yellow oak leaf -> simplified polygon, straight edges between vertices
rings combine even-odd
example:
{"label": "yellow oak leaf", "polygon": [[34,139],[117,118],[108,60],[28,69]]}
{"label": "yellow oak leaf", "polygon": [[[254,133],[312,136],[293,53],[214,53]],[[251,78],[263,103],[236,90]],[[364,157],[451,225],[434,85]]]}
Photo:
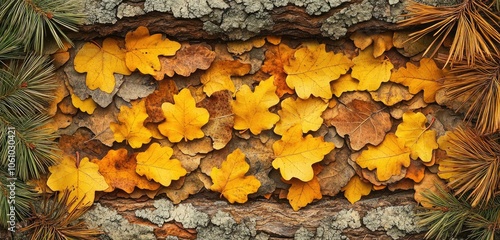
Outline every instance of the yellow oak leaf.
{"label": "yellow oak leaf", "polygon": [[257,37],[244,41],[238,41],[228,42],[227,45],[227,49],[230,53],[234,53],[240,55],[251,50],[255,47],[255,48],[259,48],[263,46],[266,42],[264,37]]}
{"label": "yellow oak leaf", "polygon": [[386,83],[382,83],[378,90],[373,92],[370,92],[370,94],[375,101],[379,101],[383,102],[386,106],[392,106],[404,100],[410,100],[413,96],[414,95],[410,93],[406,87],[399,84],[396,84],[392,82],[388,82]]}
{"label": "yellow oak leaf", "polygon": [[324,141],[323,137],[313,137],[312,135],[308,135],[304,138],[302,135],[302,131],[300,126],[294,126],[285,132],[280,140],[273,143],[273,149],[275,157],[271,165],[276,169],[280,169],[281,176],[286,180],[289,180],[294,177],[306,182],[310,181],[314,176],[312,164],[319,162],[323,159],[325,155],[332,151],[335,147],[333,143]]}
{"label": "yellow oak leaf", "polygon": [[359,55],[353,59],[354,65],[352,68],[351,76],[359,80],[358,90],[364,90],[373,91],[377,90],[380,86],[382,82],[388,82],[391,76],[391,71],[394,67],[392,63],[387,59],[382,56],[375,58],[372,53],[373,53],[373,47],[371,46],[364,50],[360,51]]}
{"label": "yellow oak leaf", "polygon": [[372,34],[364,33],[360,31],[357,31],[351,35],[350,39],[354,41],[355,46],[363,50],[367,47],[373,43],[373,55],[375,58],[380,56],[386,51],[390,50],[393,46],[393,33],[391,32],[378,33]]}
{"label": "yellow oak leaf", "polygon": [[144,120],[149,116],[146,112],[145,104],[145,100],[141,100],[132,102],[132,107],[130,108],[124,104],[120,108],[120,112],[118,115],[118,119],[120,123],[110,123],[110,127],[113,132],[114,137],[117,142],[123,142],[125,139],[132,148],[140,148],[144,144],[146,144],[150,142],[152,135],[148,128],[144,127]]}
{"label": "yellow oak leaf", "polygon": [[321,189],[319,181],[317,175],[323,169],[320,164],[313,165],[314,173],[314,177],[309,182],[304,182],[296,178],[293,178],[289,181],[284,181],[288,184],[292,184],[288,190],[287,198],[294,211],[298,211],[301,208],[306,206],[310,203],[315,199],[321,199],[322,197]]}
{"label": "yellow oak leaf", "polygon": [[161,147],[159,143],[154,143],[149,146],[147,150],[138,154],[136,158],[137,162],[136,172],[142,176],[146,176],[149,180],[153,180],[159,183],[164,186],[169,186],[173,180],[177,180],[181,177],[186,175],[187,171],[183,168],[180,161],[176,159],[170,159],[173,153],[173,149],[169,147]]}
{"label": "yellow oak leaf", "polygon": [[86,84],[89,88],[91,90],[99,89],[107,93],[111,93],[115,87],[115,78],[113,73],[117,73],[130,76],[131,72],[127,67],[125,61],[125,51],[119,47],[117,40],[110,38],[106,38],[103,42],[101,47],[89,42],[84,44],[82,48],[77,53],[74,60],[74,67],[77,72],[82,73],[87,72],[86,80]]}
{"label": "yellow oak leaf", "polygon": [[368,146],[368,149],[361,152],[357,159],[355,160],[357,164],[363,168],[367,168],[370,170],[377,169],[376,174],[378,181],[385,181],[391,178],[391,176],[398,175],[401,173],[401,168],[410,166],[410,155],[411,150],[404,145],[404,140],[396,137],[393,133],[388,133],[381,144],[377,146]]}
{"label": "yellow oak leaf", "polygon": [[420,61],[420,66],[418,67],[410,62],[406,63],[406,68],[400,68],[395,72],[392,75],[390,80],[393,82],[400,83],[403,85],[408,87],[410,93],[415,94],[423,90],[424,100],[427,104],[435,101],[436,92],[441,86],[440,80],[446,75],[442,69],[438,68],[434,60],[427,58],[422,58]]}
{"label": "yellow oak leaf", "polygon": [[77,96],[75,94],[71,94],[71,101],[74,107],[78,108],[79,109],[83,112],[87,112],[89,114],[93,114],[93,113],[97,107],[97,105],[90,97],[84,100],[82,100]]}
{"label": "yellow oak leaf", "polygon": [[296,125],[300,125],[303,133],[307,133],[309,131],[315,131],[319,129],[323,123],[323,119],[321,116],[323,112],[328,107],[328,103],[318,98],[311,98],[304,100],[299,98],[295,100],[292,98],[287,98],[281,102],[281,108],[278,112],[280,119],[273,131],[277,134],[281,135],[290,128]]}
{"label": "yellow oak leaf", "polygon": [[399,139],[403,139],[405,143],[405,146],[411,149],[411,158],[415,161],[418,157],[424,162],[431,162],[433,155],[433,150],[438,148],[438,144],[436,140],[436,131],[428,129],[430,128],[426,126],[427,119],[423,113],[417,112],[418,113],[411,112],[407,112],[403,114],[403,122],[399,124],[395,133],[395,134]]}
{"label": "yellow oak leaf", "polygon": [[354,91],[358,90],[359,81],[353,78],[352,78],[351,74],[345,74],[341,76],[340,77],[340,78],[332,82],[331,85],[332,93],[337,97],[341,97],[342,93],[347,92]]}
{"label": "yellow oak leaf", "polygon": [[136,173],[136,167],[137,165],[135,157],[136,153],[129,157],[128,151],[123,148],[115,150],[111,150],[100,160],[95,159],[91,161],[99,166],[99,172],[104,176],[109,186],[104,192],[111,192],[118,188],[123,190],[127,193],[132,193],[137,186],[139,189],[155,190],[159,188],[160,184],[150,181],[144,177],[140,176]]}
{"label": "yellow oak leaf", "polygon": [[366,196],[370,193],[372,188],[372,184],[371,183],[367,181],[363,181],[358,175],[354,175],[350,180],[347,185],[342,188],[342,191],[344,191],[344,195],[348,200],[351,204],[353,204],[361,199],[362,196]]}
{"label": "yellow oak leaf", "polygon": [[163,103],[161,108],[166,119],[163,123],[159,124],[158,128],[161,134],[168,137],[169,141],[174,143],[179,142],[183,139],[186,141],[204,137],[204,133],[200,128],[209,122],[209,112],[204,108],[200,108],[196,107],[196,103],[189,89],[185,88],[176,95],[174,95],[174,104],[167,102]]}
{"label": "yellow oak leaf", "polygon": [[221,163],[221,168],[213,167],[210,174],[213,184],[210,188],[213,191],[219,192],[231,203],[237,202],[240,203],[245,203],[248,199],[248,195],[257,192],[262,183],[254,176],[245,176],[251,166],[245,161],[245,154],[238,148],[228,155],[226,160]]}
{"label": "yellow oak leaf", "polygon": [[286,82],[289,87],[295,90],[299,98],[306,99],[312,95],[318,97],[329,99],[333,96],[330,87],[330,82],[340,77],[340,75],[345,74],[353,64],[350,59],[341,53],[335,54],[332,52],[327,52],[325,49],[325,44],[311,43],[295,51],[294,56],[284,65],[284,69],[287,74]]}
{"label": "yellow oak leaf", "polygon": [[209,97],[215,92],[223,90],[228,90],[234,93],[236,90],[233,81],[231,80],[231,76],[243,76],[248,73],[249,73],[251,69],[251,65],[249,64],[242,63],[236,60],[232,61],[224,60],[215,60],[212,64],[203,75],[201,75],[200,79],[203,86],[203,90]]}
{"label": "yellow oak leaf", "polygon": [[249,129],[255,135],[260,134],[262,130],[271,129],[279,119],[279,115],[269,112],[268,108],[272,107],[278,103],[279,99],[275,92],[277,87],[273,85],[274,77],[272,76],[266,80],[260,82],[258,86],[255,87],[255,91],[253,93],[248,85],[243,85],[236,94],[236,100],[231,102],[231,107],[235,115],[234,120],[234,129],[244,131]]}
{"label": "yellow oak leaf", "polygon": [[144,74],[149,74],[155,76],[155,71],[161,70],[161,64],[158,55],[169,56],[173,56],[181,47],[180,43],[173,41],[163,37],[162,34],[156,34],[150,35],[149,31],[146,27],[140,26],[134,31],[127,33],[125,38],[126,56],[126,65],[130,71],[134,71],[137,69]]}
{"label": "yellow oak leaf", "polygon": [[52,191],[63,191],[67,189],[70,193],[69,196],[69,200],[76,199],[70,207],[70,211],[75,208],[77,203],[81,201],[82,203],[81,207],[91,206],[94,200],[96,190],[97,191],[102,191],[108,188],[105,178],[99,173],[99,167],[97,164],[90,162],[87,157],[75,160],[75,158],[71,156],[64,156],[59,164],[48,167],[51,174],[47,181],[47,186],[49,186]]}

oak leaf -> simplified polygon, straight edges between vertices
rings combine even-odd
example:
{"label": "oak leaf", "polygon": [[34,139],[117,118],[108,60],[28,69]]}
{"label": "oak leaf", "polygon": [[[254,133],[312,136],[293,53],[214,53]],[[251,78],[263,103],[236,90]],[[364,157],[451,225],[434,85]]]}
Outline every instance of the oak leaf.
{"label": "oak leaf", "polygon": [[251,71],[251,64],[246,64],[236,60],[232,61],[224,60],[215,60],[212,64],[208,70],[202,75],[200,79],[203,85],[203,91],[208,95],[206,96],[211,96],[215,92],[223,90],[228,90],[234,93],[236,91],[235,86],[232,80],[231,81],[231,76],[243,76]]}
{"label": "oak leaf", "polygon": [[377,146],[368,146],[368,150],[363,150],[356,160],[356,163],[363,168],[367,168],[370,170],[378,169],[376,171],[377,180],[381,181],[385,181],[389,179],[394,175],[400,175],[402,167],[408,167],[410,164],[410,149],[404,145],[404,140],[396,137],[396,135],[390,133],[385,136],[384,142]]}
{"label": "oak leaf", "polygon": [[289,61],[289,63],[284,65],[284,70],[288,75],[286,79],[287,85],[296,92],[299,98],[306,99],[312,95],[318,97],[329,99],[333,96],[330,87],[330,82],[339,78],[341,75],[346,73],[353,64],[346,56],[340,53],[336,54],[325,51],[325,44],[310,43],[294,52],[294,56]]}
{"label": "oak leaf", "polygon": [[286,83],[286,78],[287,74],[285,73],[284,66],[289,64],[289,59],[294,55],[295,49],[289,47],[288,45],[282,43],[277,46],[272,46],[267,49],[265,55],[265,59],[263,64],[261,68],[262,71],[270,75],[274,76],[274,84],[277,88],[276,92],[279,97],[281,97],[286,93],[290,94],[294,94],[294,90],[288,87]]}
{"label": "oak leaf", "polygon": [[263,46],[264,45],[266,41],[265,41],[264,37],[257,37],[244,41],[236,41],[228,42],[227,45],[227,50],[231,53],[237,54],[240,55],[251,50],[255,47],[255,48],[259,48]]}
{"label": "oak leaf", "polygon": [[352,78],[351,74],[345,74],[341,76],[340,77],[340,78],[332,82],[331,81],[331,85],[332,93],[337,97],[339,97],[345,92],[355,91],[358,90],[359,81],[353,78]]}
{"label": "oak leaf", "polygon": [[161,67],[160,71],[155,71],[154,79],[159,80],[163,80],[165,75],[170,77],[174,76],[174,73],[185,77],[189,76],[193,73],[198,69],[204,70],[208,69],[215,58],[215,52],[211,50],[209,45],[203,44],[197,44],[193,45],[185,44],[176,53],[174,57],[160,57]]}
{"label": "oak leaf", "polygon": [[393,32],[388,32],[372,34],[367,34],[360,31],[357,31],[351,35],[350,39],[354,41],[355,46],[363,50],[367,47],[373,44],[373,57],[377,58],[377,57],[381,56],[384,52],[390,50],[393,46]]}
{"label": "oak leaf", "polygon": [[168,56],[175,55],[176,51],[182,46],[178,42],[172,41],[163,37],[162,34],[156,34],[150,35],[148,28],[141,26],[134,31],[127,33],[125,39],[125,46],[127,51],[125,57],[126,61],[126,65],[130,71],[134,71],[137,69],[144,74],[149,74],[154,76],[156,71],[161,70],[161,64],[158,57],[159,55]]}
{"label": "oak leaf", "polygon": [[395,133],[396,136],[401,139],[405,141],[405,146],[411,149],[411,158],[415,161],[418,157],[424,162],[431,162],[433,155],[433,150],[438,148],[438,144],[436,140],[436,130],[430,130],[426,125],[427,119],[423,113],[417,112],[418,113],[411,112],[407,112],[403,114],[403,122],[399,124]]}
{"label": "oak leaf", "polygon": [[174,80],[166,79],[158,82],[158,88],[152,93],[147,96],[145,100],[146,102],[146,112],[148,113],[148,117],[145,122],[149,122],[158,123],[164,121],[165,117],[161,108],[162,104],[165,102],[169,102],[173,103],[174,101],[173,96],[178,93],[178,88]]}
{"label": "oak leaf", "polygon": [[390,115],[376,103],[372,101],[366,101],[354,99],[346,104],[340,104],[338,107],[338,114],[334,117],[330,119],[326,119],[327,123],[335,126],[337,133],[341,136],[349,135],[350,145],[352,149],[357,150],[361,149],[368,143],[376,145],[383,141],[385,135],[392,127]]}
{"label": "oak leaf", "polygon": [[358,90],[362,90],[373,91],[377,90],[380,86],[382,82],[388,82],[391,76],[391,71],[394,67],[392,63],[387,59],[382,56],[376,58],[372,56],[373,51],[373,47],[369,47],[364,50],[360,51],[359,55],[352,60],[354,64],[352,68],[351,76],[359,80]]}
{"label": "oak leaf", "polygon": [[371,182],[366,182],[361,179],[358,175],[354,175],[350,180],[347,185],[342,188],[343,192],[344,190],[344,195],[348,200],[351,204],[353,204],[361,199],[362,196],[366,196],[367,195],[371,192],[372,186]]}
{"label": "oak leaf", "polygon": [[123,142],[125,139],[132,148],[140,148],[144,144],[146,144],[150,142],[152,135],[150,131],[143,125],[144,121],[148,116],[146,112],[144,100],[132,102],[132,107],[130,108],[124,104],[120,108],[120,112],[117,117],[120,123],[116,123],[114,122],[110,123],[110,127],[113,132],[114,137],[117,142]]}
{"label": "oak leaf", "polygon": [[146,176],[149,180],[153,180],[165,186],[169,186],[172,180],[177,180],[181,177],[186,175],[187,171],[182,167],[180,161],[176,159],[170,159],[173,153],[173,149],[169,147],[161,147],[159,143],[154,143],[149,146],[147,150],[138,154],[136,158],[137,162],[136,172],[142,176]]}
{"label": "oak leaf", "polygon": [[82,100],[77,96],[75,94],[71,94],[71,101],[74,107],[75,107],[81,110],[79,111],[85,112],[92,115],[97,107],[96,103],[91,99],[93,98],[88,98],[84,100]]}
{"label": "oak leaf", "polygon": [[100,160],[95,159],[91,161],[99,166],[99,172],[104,176],[109,186],[104,192],[111,192],[118,188],[123,190],[129,194],[133,192],[135,187],[142,189],[155,190],[159,188],[160,184],[150,181],[144,177],[142,177],[136,173],[136,169],[137,163],[134,155],[129,156],[127,149],[121,148],[120,149],[108,151],[105,157]]}
{"label": "oak leaf", "polygon": [[257,191],[261,185],[260,181],[255,178],[255,176],[245,176],[251,166],[245,161],[245,154],[239,149],[235,149],[232,153],[228,155],[226,160],[221,164],[221,168],[213,167],[210,174],[213,184],[210,189],[213,191],[219,192],[231,203],[237,202],[240,203],[245,203],[248,199],[248,195],[257,192]]}
{"label": "oak leaf", "polygon": [[311,98],[304,100],[299,98],[295,100],[292,98],[287,98],[281,102],[281,108],[278,112],[280,119],[273,131],[277,134],[281,135],[290,128],[296,125],[300,125],[303,133],[307,133],[309,131],[315,131],[319,129],[323,123],[321,116],[323,112],[328,107],[328,103],[325,103],[322,99],[316,98]]}
{"label": "oak leaf", "polygon": [[438,188],[446,192],[450,191],[449,190],[444,181],[437,176],[437,175],[430,172],[426,171],[424,176],[421,182],[414,184],[414,191],[415,189],[414,199],[424,207],[430,208],[435,206],[427,199],[429,198],[424,197],[423,193],[428,193],[432,192],[438,195],[438,196],[443,193]]}
{"label": "oak leaf", "polygon": [[301,208],[306,206],[314,200],[317,199],[321,199],[322,195],[319,181],[317,176],[322,169],[320,164],[313,165],[314,172],[314,176],[309,182],[304,182],[296,178],[293,178],[288,181],[284,181],[288,184],[292,184],[288,190],[287,198],[294,211],[298,211]]}
{"label": "oak leaf", "polygon": [[283,135],[281,139],[275,142],[272,146],[275,155],[275,159],[273,160],[272,165],[275,169],[280,169],[281,176],[286,180],[290,180],[292,178],[296,178],[304,182],[310,181],[314,176],[312,164],[319,162],[323,159],[325,155],[332,151],[335,147],[333,143],[324,141],[323,137],[313,137],[312,135],[308,135],[304,138],[302,135],[302,131],[300,126],[296,126],[287,130]]}
{"label": "oak leaf", "polygon": [[382,83],[380,87],[375,91],[374,92],[370,92],[370,94],[375,101],[379,101],[383,103],[387,106],[392,106],[402,101],[410,100],[413,96],[408,90],[406,87],[395,83],[389,82],[385,83]]}
{"label": "oak leaf", "polygon": [[436,92],[441,86],[440,80],[444,78],[445,74],[443,70],[437,67],[436,63],[432,59],[426,58],[422,58],[420,61],[420,66],[418,67],[410,62],[406,63],[406,68],[400,68],[392,74],[391,79],[392,82],[400,83],[405,86],[409,87],[409,93],[416,94],[422,90],[424,95],[424,100],[427,104],[435,101]]}
{"label": "oak leaf", "polygon": [[91,206],[94,200],[96,190],[97,191],[102,191],[108,188],[108,184],[106,182],[104,177],[98,171],[99,167],[97,164],[90,162],[88,158],[78,159],[65,155],[58,165],[50,166],[49,170],[51,174],[47,181],[47,186],[49,186],[52,191],[59,191],[70,190],[69,199],[76,199],[70,207],[70,211],[76,207],[77,203],[81,201],[82,203],[81,207]]}
{"label": "oak leaf", "polygon": [[229,143],[232,138],[232,134],[234,122],[234,115],[231,109],[232,95],[228,90],[216,92],[209,97],[204,99],[199,103],[200,107],[206,108],[209,113],[210,117],[209,121],[204,128],[205,134],[211,138],[213,142],[212,144],[214,149],[218,150],[223,148]]}
{"label": "oak leaf", "polygon": [[249,130],[255,135],[260,134],[262,130],[271,129],[279,119],[279,115],[269,112],[268,108],[272,107],[278,103],[279,99],[275,92],[277,87],[273,85],[274,77],[271,77],[266,80],[260,82],[258,86],[255,87],[255,91],[253,93],[248,85],[243,85],[236,94],[236,100],[231,102],[231,107],[235,115],[234,120],[234,129],[244,131]]}
{"label": "oak leaf", "polygon": [[103,42],[101,47],[89,42],[84,44],[80,50],[76,55],[74,59],[74,68],[77,72],[82,73],[87,72],[86,80],[86,84],[90,90],[99,89],[107,93],[111,93],[115,87],[115,78],[113,73],[117,73],[125,75],[131,74],[131,71],[127,67],[125,61],[125,51],[118,46],[118,41],[111,38],[107,38]]}
{"label": "oak leaf", "polygon": [[186,141],[201,138],[205,135],[201,129],[209,120],[209,112],[204,108],[197,108],[195,101],[188,88],[184,88],[176,95],[174,95],[174,104],[167,102],[162,104],[162,110],[165,117],[166,121],[158,125],[161,134],[167,137],[170,142],[179,142],[183,139]]}

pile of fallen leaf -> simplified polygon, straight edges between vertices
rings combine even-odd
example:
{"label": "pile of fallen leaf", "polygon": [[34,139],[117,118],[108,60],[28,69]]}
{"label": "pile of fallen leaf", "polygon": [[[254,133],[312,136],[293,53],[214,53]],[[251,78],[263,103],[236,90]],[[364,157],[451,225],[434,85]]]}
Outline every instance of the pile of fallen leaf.
{"label": "pile of fallen leaf", "polygon": [[454,106],[440,89],[442,78],[448,73],[432,59],[423,58],[421,53],[432,39],[423,38],[416,42],[407,42],[407,32],[391,32],[376,34],[354,33],[349,40],[316,42],[264,37],[242,42],[216,43],[178,43],[158,34],[151,35],[144,26],[126,35],[125,39],[111,38],[78,44],[75,48],[53,54],[60,88],[50,109],[54,120],[52,128],[60,133],[59,144],[64,156],[58,165],[52,167],[46,179],[34,183],[39,187],[54,191],[71,190],[71,196],[83,201],[87,206],[93,203],[96,194],[138,198],[146,195],[151,198],[164,194],[176,204],[204,189],[219,193],[231,203],[248,201],[248,197],[286,198],[295,211],[324,196],[336,196],[341,190],[352,204],[373,191],[387,189],[391,191],[415,189],[415,199],[421,201],[420,192],[433,187],[439,181],[437,164],[445,153],[439,149],[447,131],[453,129],[462,119],[444,105]]}

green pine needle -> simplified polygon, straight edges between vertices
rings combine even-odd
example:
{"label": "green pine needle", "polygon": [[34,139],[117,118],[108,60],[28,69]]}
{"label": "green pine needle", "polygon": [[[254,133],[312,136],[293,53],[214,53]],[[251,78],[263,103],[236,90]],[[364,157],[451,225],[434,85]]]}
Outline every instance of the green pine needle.
{"label": "green pine needle", "polygon": [[64,41],[72,44],[71,40],[65,34],[64,30],[77,31],[77,25],[83,21],[85,15],[75,12],[81,9],[81,1],[75,0],[5,0],[0,5],[0,33],[13,33],[18,39],[23,39],[26,52],[34,51],[40,54],[44,51],[45,42],[48,37],[54,39],[61,49],[64,45]]}
{"label": "green pine needle", "polygon": [[14,60],[9,64],[9,68],[5,69],[0,69],[0,121],[3,116],[12,116],[12,118],[44,112],[53,96],[53,93],[56,88],[54,77],[54,68],[48,61],[48,56],[29,55],[23,60]]}
{"label": "green pine needle", "polygon": [[[30,212],[30,204],[36,200],[37,195],[28,185],[23,182],[19,180],[11,180],[12,176],[0,170],[0,225],[3,227],[10,227],[8,222],[10,217],[6,214],[9,214],[11,206],[15,207],[16,223],[24,219],[29,216]],[[12,192],[10,188],[13,182],[15,187],[12,187]],[[12,204],[8,204],[10,200]],[[12,202],[13,199],[16,202]]]}

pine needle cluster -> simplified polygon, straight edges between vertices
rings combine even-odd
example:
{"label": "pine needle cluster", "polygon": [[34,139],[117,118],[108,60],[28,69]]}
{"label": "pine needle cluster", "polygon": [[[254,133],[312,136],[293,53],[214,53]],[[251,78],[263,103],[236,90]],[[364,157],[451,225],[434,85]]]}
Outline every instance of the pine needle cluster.
{"label": "pine needle cluster", "polygon": [[423,55],[433,57],[448,38],[452,40],[448,55],[438,57],[445,65],[451,67],[449,76],[445,77],[443,85],[449,98],[456,100],[465,96],[465,102],[469,103],[465,118],[471,127],[459,128],[450,133],[448,143],[447,158],[439,162],[439,174],[449,180],[448,185],[450,192],[440,189],[436,192],[428,192],[424,195],[432,206],[419,213],[421,225],[429,227],[426,238],[431,239],[451,239],[459,236],[471,239],[492,240],[500,237],[500,48],[500,18],[498,14],[500,7],[500,1],[465,0],[461,3],[453,6],[435,7],[413,2],[407,7],[406,19],[400,22],[401,26],[425,26],[410,35],[411,39],[416,40],[426,35],[431,35],[435,38]]}
{"label": "pine needle cluster", "polygon": [[[82,207],[83,201],[75,202],[77,198],[70,198],[70,191],[64,191],[52,198],[44,197],[39,208],[32,206],[32,215],[28,220],[28,225],[20,230],[23,232],[28,232],[31,240],[47,239],[56,240],[79,239],[84,240],[91,239],[95,239],[94,236],[102,234],[101,230],[89,229],[83,221],[77,221],[88,209],[88,207]],[[73,210],[68,206],[74,206]]]}

